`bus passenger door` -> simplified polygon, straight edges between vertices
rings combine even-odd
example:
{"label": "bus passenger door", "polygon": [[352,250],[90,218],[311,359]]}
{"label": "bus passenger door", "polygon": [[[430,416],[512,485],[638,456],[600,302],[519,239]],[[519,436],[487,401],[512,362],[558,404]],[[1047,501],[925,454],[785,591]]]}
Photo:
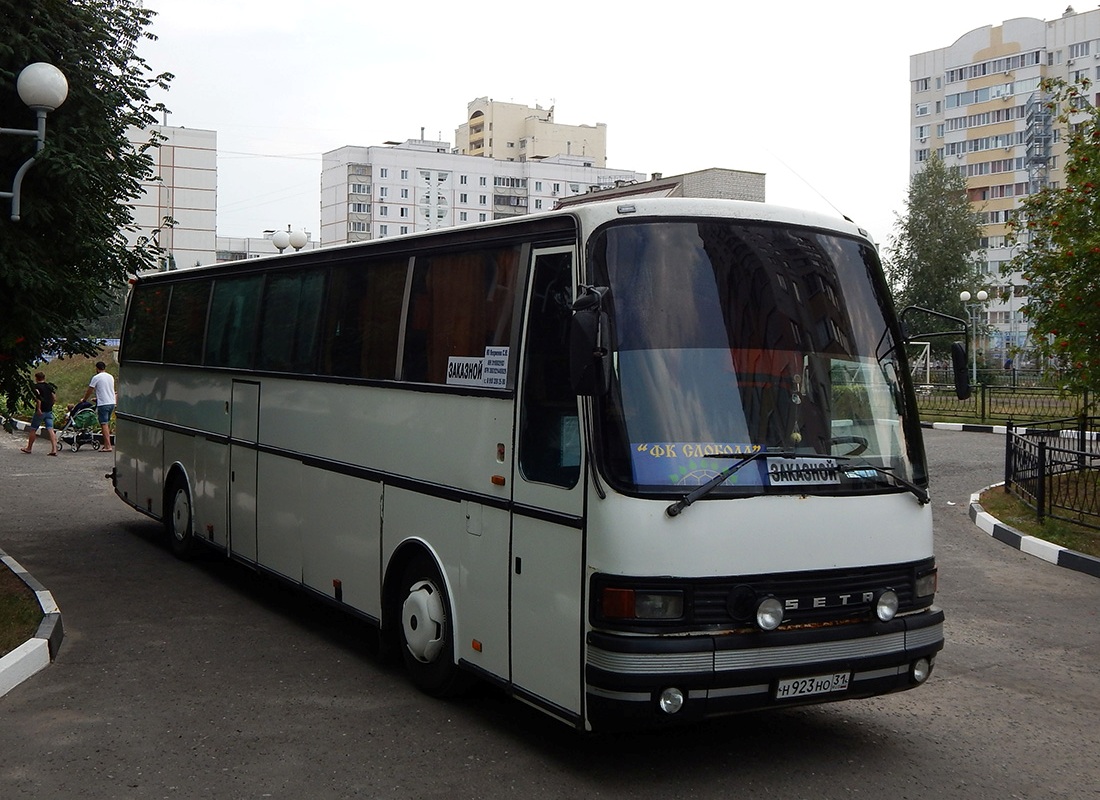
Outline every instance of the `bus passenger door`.
{"label": "bus passenger door", "polygon": [[535,250],[518,391],[514,474],[510,608],[512,684],[518,696],[574,722],[582,715],[584,586],[583,482],[581,478],[581,440],[578,422],[578,400],[569,387],[567,338],[573,291],[573,247]]}
{"label": "bus passenger door", "polygon": [[259,383],[234,380],[232,386],[230,429],[230,468],[229,519],[230,525],[229,550],[232,554],[250,561],[255,561],[257,557],[257,485],[259,394],[260,387]]}

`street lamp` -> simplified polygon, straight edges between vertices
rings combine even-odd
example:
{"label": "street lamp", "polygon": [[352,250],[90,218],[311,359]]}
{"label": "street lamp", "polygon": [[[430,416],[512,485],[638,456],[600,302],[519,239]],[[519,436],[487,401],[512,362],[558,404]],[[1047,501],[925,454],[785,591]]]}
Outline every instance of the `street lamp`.
{"label": "street lamp", "polygon": [[[68,93],[68,85],[64,74],[55,66],[41,61],[26,66],[17,77],[17,91],[21,99],[37,116],[37,129],[0,128],[0,134],[32,136],[36,138],[35,155],[45,146],[46,116],[64,102]],[[35,156],[31,156],[17,170],[11,192],[0,192],[0,198],[11,199],[11,221],[20,221],[20,192],[23,178],[35,162]]]}
{"label": "street lamp", "polygon": [[286,231],[276,231],[272,236],[272,243],[278,250],[281,255],[287,247],[293,247],[295,251],[300,251],[308,241],[307,233],[300,231],[291,231],[289,225]]}
{"label": "street lamp", "polygon": [[979,290],[973,298],[978,302],[970,303],[972,295],[969,291],[965,290],[959,293],[960,300],[962,301],[967,312],[968,318],[970,324],[972,344],[971,350],[972,354],[972,368],[971,383],[976,384],[977,346],[977,324],[980,318],[980,310],[988,297],[988,293],[984,290]]}

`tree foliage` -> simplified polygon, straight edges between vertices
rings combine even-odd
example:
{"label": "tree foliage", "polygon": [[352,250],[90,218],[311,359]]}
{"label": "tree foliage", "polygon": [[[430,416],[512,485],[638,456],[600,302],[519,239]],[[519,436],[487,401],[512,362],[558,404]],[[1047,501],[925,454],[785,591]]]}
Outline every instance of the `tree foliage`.
{"label": "tree foliage", "polygon": [[1044,188],[1026,197],[1013,224],[1014,240],[1025,245],[1007,267],[1021,272],[1029,284],[1028,299],[1024,311],[1031,323],[1032,338],[1038,352],[1063,372],[1064,382],[1070,389],[1100,391],[1100,113],[1085,94],[1091,84],[1087,79],[1072,85],[1055,78],[1043,82],[1048,110],[1054,115],[1066,146],[1062,185]]}
{"label": "tree foliage", "polygon": [[[117,301],[119,290],[133,273],[155,266],[158,252],[154,242],[127,243],[127,235],[136,231],[129,202],[141,195],[141,181],[153,175],[153,162],[147,151],[155,142],[134,146],[126,136],[129,129],[147,130],[163,107],[149,100],[150,87],[166,89],[172,75],[154,73],[136,51],[141,40],[155,38],[147,31],[154,13],[142,7],[139,0],[0,0],[0,18],[4,19],[4,35],[0,39],[0,114],[4,127],[34,128],[36,116],[19,99],[15,86],[18,73],[29,63],[44,61],[59,67],[67,77],[70,91],[65,103],[48,115],[46,144],[21,186],[21,220],[12,222],[8,204],[0,202],[0,296],[4,311],[0,316],[0,394],[8,396],[8,408],[29,389],[29,371],[44,352],[91,355],[96,343],[86,335],[85,323]],[[0,136],[0,180],[7,190],[18,166],[35,152],[31,136]]]}
{"label": "tree foliage", "polygon": [[[987,282],[982,273],[982,255],[978,247],[981,230],[977,214],[969,204],[965,178],[958,170],[948,168],[940,157],[933,155],[926,163],[924,169],[911,177],[904,215],[897,215],[886,264],[887,274],[898,309],[914,305],[965,319],[967,314],[959,295],[962,290],[975,291]],[[927,331],[943,328],[930,321]]]}

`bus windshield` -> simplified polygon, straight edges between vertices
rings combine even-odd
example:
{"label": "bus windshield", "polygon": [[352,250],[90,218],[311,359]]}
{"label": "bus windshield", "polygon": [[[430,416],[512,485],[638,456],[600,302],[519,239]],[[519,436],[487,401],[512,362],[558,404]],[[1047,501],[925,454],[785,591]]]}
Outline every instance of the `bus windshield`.
{"label": "bus windshield", "polygon": [[614,351],[611,390],[596,401],[600,467],[613,486],[630,493],[675,494],[710,481],[741,458],[754,456],[713,493],[718,496],[795,493],[842,494],[894,491],[926,482],[922,447],[902,352],[888,323],[893,314],[875,249],[865,240],[784,225],[724,219],[618,223],[596,232],[590,252],[591,279],[610,288]]}

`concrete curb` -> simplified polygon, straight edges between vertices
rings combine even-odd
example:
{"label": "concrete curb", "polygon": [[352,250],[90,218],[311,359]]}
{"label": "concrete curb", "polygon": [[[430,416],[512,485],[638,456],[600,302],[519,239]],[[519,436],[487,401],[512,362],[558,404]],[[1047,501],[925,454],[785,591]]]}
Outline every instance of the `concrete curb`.
{"label": "concrete curb", "polygon": [[34,637],[0,659],[0,697],[50,664],[56,657],[63,639],[63,627],[61,613],[51,593],[16,561],[0,549],[0,562],[34,592],[44,616]]}
{"label": "concrete curb", "polygon": [[1030,555],[1040,558],[1052,564],[1087,574],[1100,579],[1100,559],[1095,558],[1023,533],[1002,523],[983,509],[980,503],[980,497],[983,492],[1005,486],[1003,482],[986,487],[970,496],[969,517],[982,530],[1001,542]]}

